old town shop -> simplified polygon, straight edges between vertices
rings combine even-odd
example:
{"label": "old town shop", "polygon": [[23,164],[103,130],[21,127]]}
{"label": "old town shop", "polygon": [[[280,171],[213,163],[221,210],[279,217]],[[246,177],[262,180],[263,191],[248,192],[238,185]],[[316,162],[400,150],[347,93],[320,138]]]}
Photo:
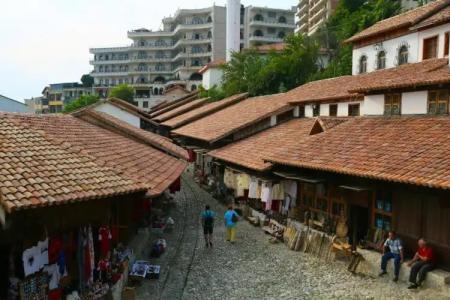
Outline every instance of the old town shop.
{"label": "old town shop", "polygon": [[[6,271],[1,273],[1,299],[19,294],[20,299],[28,299],[32,296],[40,295],[38,299],[59,299],[76,291],[80,295],[93,298],[112,293],[116,284],[126,278],[128,270],[128,262],[133,252],[124,247],[135,232],[139,223],[138,218],[145,217],[141,213],[144,200],[145,189],[125,195],[67,204],[20,210],[6,217],[5,223],[0,233],[0,248],[1,254],[0,269]],[[120,290],[114,292],[121,294]]]}

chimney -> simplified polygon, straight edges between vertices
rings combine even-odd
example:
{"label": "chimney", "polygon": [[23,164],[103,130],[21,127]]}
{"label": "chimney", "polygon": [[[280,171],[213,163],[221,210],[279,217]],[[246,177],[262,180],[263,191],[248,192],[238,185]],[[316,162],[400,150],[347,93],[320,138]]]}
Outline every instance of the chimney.
{"label": "chimney", "polygon": [[240,4],[240,0],[227,0],[226,29],[226,62],[230,61],[233,52],[240,52],[240,10],[241,6]]}

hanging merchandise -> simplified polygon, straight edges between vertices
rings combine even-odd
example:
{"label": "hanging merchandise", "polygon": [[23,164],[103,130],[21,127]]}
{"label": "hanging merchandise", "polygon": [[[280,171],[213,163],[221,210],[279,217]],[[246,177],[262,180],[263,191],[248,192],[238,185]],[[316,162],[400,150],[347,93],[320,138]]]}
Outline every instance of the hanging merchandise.
{"label": "hanging merchandise", "polygon": [[293,206],[295,206],[295,201],[297,197],[297,182],[292,180],[285,180],[281,183],[283,183],[285,194],[288,194],[291,198]]}
{"label": "hanging merchandise", "polygon": [[49,290],[53,290],[58,288],[59,286],[59,282],[62,276],[61,275],[57,264],[51,264],[53,265],[49,265],[44,268],[44,272],[48,275],[49,281]]}
{"label": "hanging merchandise", "polygon": [[24,271],[25,276],[28,276],[35,273],[39,271],[39,267],[38,263],[40,252],[39,254],[39,249],[36,247],[32,247],[24,251],[22,256]]}
{"label": "hanging merchandise", "polygon": [[236,196],[239,197],[244,197],[245,193],[245,190],[249,190],[250,178],[247,174],[243,173],[239,173],[237,174],[236,175]]}
{"label": "hanging merchandise", "polygon": [[39,250],[40,254],[40,268],[42,268],[49,263],[49,256],[48,249],[49,241],[47,237],[45,240],[41,241],[38,242],[37,246]]}
{"label": "hanging merchandise", "polygon": [[110,250],[112,237],[110,229],[107,227],[101,227],[99,230],[99,238],[98,238],[100,245],[100,254],[102,258],[105,258]]}
{"label": "hanging merchandise", "polygon": [[258,181],[256,177],[252,177],[250,178],[249,187],[249,196],[247,196],[251,199],[259,199],[261,196],[261,194],[258,195]]}
{"label": "hanging merchandise", "polygon": [[270,182],[264,182],[262,183],[261,192],[261,201],[265,203],[265,210],[271,210],[272,202],[272,183]]}
{"label": "hanging merchandise", "polygon": [[233,171],[227,168],[225,168],[224,175],[224,183],[227,188],[231,189],[235,189],[236,185],[235,179],[236,180],[234,173],[233,172]]}
{"label": "hanging merchandise", "polygon": [[282,209],[282,213],[283,215],[287,215],[289,211],[291,203],[291,199],[292,199],[290,195],[288,194],[286,194]]}
{"label": "hanging merchandise", "polygon": [[275,200],[284,200],[284,187],[283,185],[278,183],[279,184],[274,184],[272,190],[272,199]]}

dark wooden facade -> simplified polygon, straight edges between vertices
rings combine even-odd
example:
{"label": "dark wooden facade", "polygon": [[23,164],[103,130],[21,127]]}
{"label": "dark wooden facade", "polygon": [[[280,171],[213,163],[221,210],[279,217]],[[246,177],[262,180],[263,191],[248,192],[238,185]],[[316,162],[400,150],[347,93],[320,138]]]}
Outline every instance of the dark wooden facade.
{"label": "dark wooden facade", "polygon": [[312,219],[318,223],[326,218],[336,221],[339,217],[345,217],[349,226],[349,238],[358,241],[365,239],[371,239],[374,232],[377,228],[382,228],[386,232],[391,229],[395,230],[402,239],[404,243],[407,256],[412,256],[416,250],[418,238],[425,238],[437,253],[440,267],[450,271],[450,191],[381,181],[371,180],[331,173],[298,169],[282,168],[274,171],[285,171],[299,176],[298,185],[298,196],[297,203],[301,211],[299,219],[303,219],[303,213],[307,211],[311,212]]}

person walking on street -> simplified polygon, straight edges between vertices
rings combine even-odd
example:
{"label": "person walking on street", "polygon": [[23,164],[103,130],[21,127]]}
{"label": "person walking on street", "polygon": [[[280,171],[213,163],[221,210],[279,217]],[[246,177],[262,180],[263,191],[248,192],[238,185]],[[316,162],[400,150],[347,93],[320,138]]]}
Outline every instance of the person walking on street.
{"label": "person walking on street", "polygon": [[224,219],[227,232],[227,241],[233,243],[235,242],[236,234],[236,225],[239,219],[238,215],[231,205],[230,205],[224,216]]}
{"label": "person walking on street", "polygon": [[215,212],[211,210],[209,205],[206,205],[204,210],[201,215],[202,220],[202,224],[204,232],[205,243],[206,247],[212,247],[213,245],[212,241],[212,237],[214,226],[215,216]]}
{"label": "person walking on street", "polygon": [[427,273],[435,268],[436,261],[434,252],[432,248],[428,246],[426,241],[422,237],[418,242],[418,250],[415,254],[412,260],[408,262],[408,266],[412,266],[411,268],[409,280],[411,284],[407,289],[415,289],[419,287],[424,280]]}
{"label": "person walking on street", "polygon": [[394,277],[393,281],[396,282],[398,281],[401,263],[402,263],[404,259],[402,242],[396,235],[395,231],[389,231],[389,235],[384,244],[383,249],[383,254],[381,262],[381,272],[378,276],[382,276],[388,273],[386,271],[388,261],[391,259],[394,259]]}

